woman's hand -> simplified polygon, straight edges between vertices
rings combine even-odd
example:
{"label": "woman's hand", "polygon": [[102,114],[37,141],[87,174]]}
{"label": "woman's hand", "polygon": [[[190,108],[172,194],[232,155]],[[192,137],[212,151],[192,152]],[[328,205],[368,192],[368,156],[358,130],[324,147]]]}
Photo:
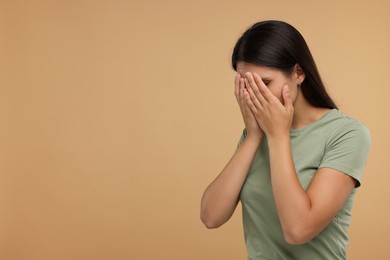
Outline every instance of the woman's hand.
{"label": "woman's hand", "polygon": [[244,94],[245,90],[245,79],[241,77],[241,75],[240,74],[236,74],[235,79],[235,95],[240,108],[246,129],[248,138],[253,138],[260,142],[263,136],[263,131],[260,127],[253,113],[245,100]]}
{"label": "woman's hand", "polygon": [[278,137],[288,135],[291,126],[294,110],[288,87],[286,84],[282,90],[283,105],[276,96],[275,97],[263,82],[258,74],[254,73],[246,73],[245,86],[243,93],[247,106],[249,106],[262,130],[263,130],[268,137]]}

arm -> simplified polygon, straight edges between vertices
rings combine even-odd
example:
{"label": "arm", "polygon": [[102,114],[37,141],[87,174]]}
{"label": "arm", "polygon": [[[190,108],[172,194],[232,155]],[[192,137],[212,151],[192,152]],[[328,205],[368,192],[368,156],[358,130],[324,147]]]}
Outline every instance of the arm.
{"label": "arm", "polygon": [[289,135],[284,138],[270,138],[269,143],[271,174],[271,179],[274,197],[276,206],[286,241],[291,244],[302,244],[308,242],[322,231],[337,214],[342,207],[355,186],[355,180],[349,176],[337,170],[329,168],[321,168],[317,171],[306,192],[302,188],[296,175],[291,152]]}
{"label": "arm", "polygon": [[203,195],[201,202],[201,209],[200,216],[202,221],[207,228],[216,228],[222,225],[230,219],[239,201],[239,194],[246,177],[254,156],[261,142],[263,134],[261,129],[257,123],[253,114],[245,102],[243,93],[245,86],[244,81],[238,73],[235,79],[235,95],[241,111],[244,121],[246,127],[247,135],[240,147],[236,151],[227,165],[212,183],[208,186]]}
{"label": "arm", "polygon": [[201,219],[207,228],[216,228],[222,225],[230,219],[238,203],[240,190],[246,178],[251,163],[260,143],[258,139],[247,136],[247,137],[242,144],[237,150],[227,165],[212,183],[206,189],[202,198],[201,205]]}
{"label": "arm", "polygon": [[307,242],[321,232],[343,206],[355,185],[355,180],[340,171],[328,168],[322,168],[317,171],[307,191],[302,188],[296,174],[291,152],[289,131],[291,124],[293,113],[293,108],[288,88],[284,86],[282,94],[284,105],[272,94],[257,75],[252,76],[250,74],[246,83],[248,91],[245,94],[247,102],[259,123],[267,136],[269,149],[271,173],[271,181],[276,207],[279,217],[286,242],[293,244],[302,244]]}

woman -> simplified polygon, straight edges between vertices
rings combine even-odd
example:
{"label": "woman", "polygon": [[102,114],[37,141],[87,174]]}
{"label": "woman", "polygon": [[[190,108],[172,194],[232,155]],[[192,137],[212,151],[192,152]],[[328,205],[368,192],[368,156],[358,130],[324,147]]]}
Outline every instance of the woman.
{"label": "woman", "polygon": [[341,113],[327,93],[305,41],[299,32],[289,24],[278,21],[265,21],[255,24],[245,32],[237,42],[232,55],[232,64],[237,73],[235,80],[235,95],[240,108],[245,125],[237,150],[226,166],[205,191],[201,203],[201,219],[207,228],[217,228],[229,220],[240,200],[242,204],[243,221],[248,260],[270,259],[302,260],[333,259],[346,259],[346,250],[349,240],[347,233],[349,226],[355,191],[360,185],[370,145],[370,135],[368,129],[361,123]]}

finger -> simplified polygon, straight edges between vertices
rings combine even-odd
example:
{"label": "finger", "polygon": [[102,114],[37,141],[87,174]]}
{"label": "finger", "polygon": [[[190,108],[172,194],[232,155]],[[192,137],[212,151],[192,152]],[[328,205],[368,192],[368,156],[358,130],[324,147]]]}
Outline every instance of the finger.
{"label": "finger", "polygon": [[[247,77],[249,85],[249,86],[252,90],[255,96],[256,96],[260,103],[264,105],[267,104],[267,100],[264,97],[260,91],[258,83],[255,81],[253,76],[252,73],[247,73]],[[261,83],[264,84],[261,80],[260,78]]]}
{"label": "finger", "polygon": [[277,99],[271,92],[268,88],[264,83],[261,78],[257,73],[253,73],[253,76],[254,80],[258,86],[260,92],[263,96],[267,102],[275,101],[275,99]]}
{"label": "finger", "polygon": [[245,88],[245,81],[242,77],[240,80],[239,95],[239,99],[240,105],[244,104],[244,96],[243,92]]}
{"label": "finger", "polygon": [[[262,109],[263,106],[262,106],[261,102],[257,96],[255,94],[251,86],[249,86],[249,83],[247,79],[245,79],[245,81],[247,88],[246,86],[246,91],[248,92],[253,104],[259,109]],[[261,95],[260,93],[259,96],[260,94],[260,99],[264,99]]]}
{"label": "finger", "polygon": [[246,103],[246,104],[250,109],[253,113],[253,114],[257,115],[258,114],[258,110],[255,104],[253,103],[251,98],[250,95],[247,90],[244,90],[244,95]]}
{"label": "finger", "polygon": [[235,89],[234,91],[236,98],[237,99],[239,95],[239,87],[241,75],[238,72],[235,76]]}
{"label": "finger", "polygon": [[291,111],[293,108],[292,100],[291,97],[288,85],[285,85],[283,88],[283,92],[282,94],[284,106],[287,110],[287,111]]}

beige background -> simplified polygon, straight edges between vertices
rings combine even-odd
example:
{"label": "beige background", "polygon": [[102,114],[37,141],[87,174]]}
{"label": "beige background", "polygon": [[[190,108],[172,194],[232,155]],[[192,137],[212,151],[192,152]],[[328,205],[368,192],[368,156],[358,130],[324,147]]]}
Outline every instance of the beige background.
{"label": "beige background", "polygon": [[351,231],[350,260],[390,259],[387,235],[390,231],[389,188],[390,177],[388,168],[390,139],[389,97],[390,21],[388,1],[181,1],[177,0],[157,1],[9,1],[0,2],[0,259],[9,260],[115,259],[178,259],[246,259],[239,207],[230,222],[216,230],[208,230],[202,226],[199,216],[200,199],[205,187],[219,172],[233,153],[243,126],[233,94],[233,72],[230,67],[230,55],[235,42],[242,32],[252,23],[266,19],[281,19],[289,22],[299,29],[309,44],[329,91],[344,112],[366,123],[372,132],[373,143],[362,186],[357,194]]}

